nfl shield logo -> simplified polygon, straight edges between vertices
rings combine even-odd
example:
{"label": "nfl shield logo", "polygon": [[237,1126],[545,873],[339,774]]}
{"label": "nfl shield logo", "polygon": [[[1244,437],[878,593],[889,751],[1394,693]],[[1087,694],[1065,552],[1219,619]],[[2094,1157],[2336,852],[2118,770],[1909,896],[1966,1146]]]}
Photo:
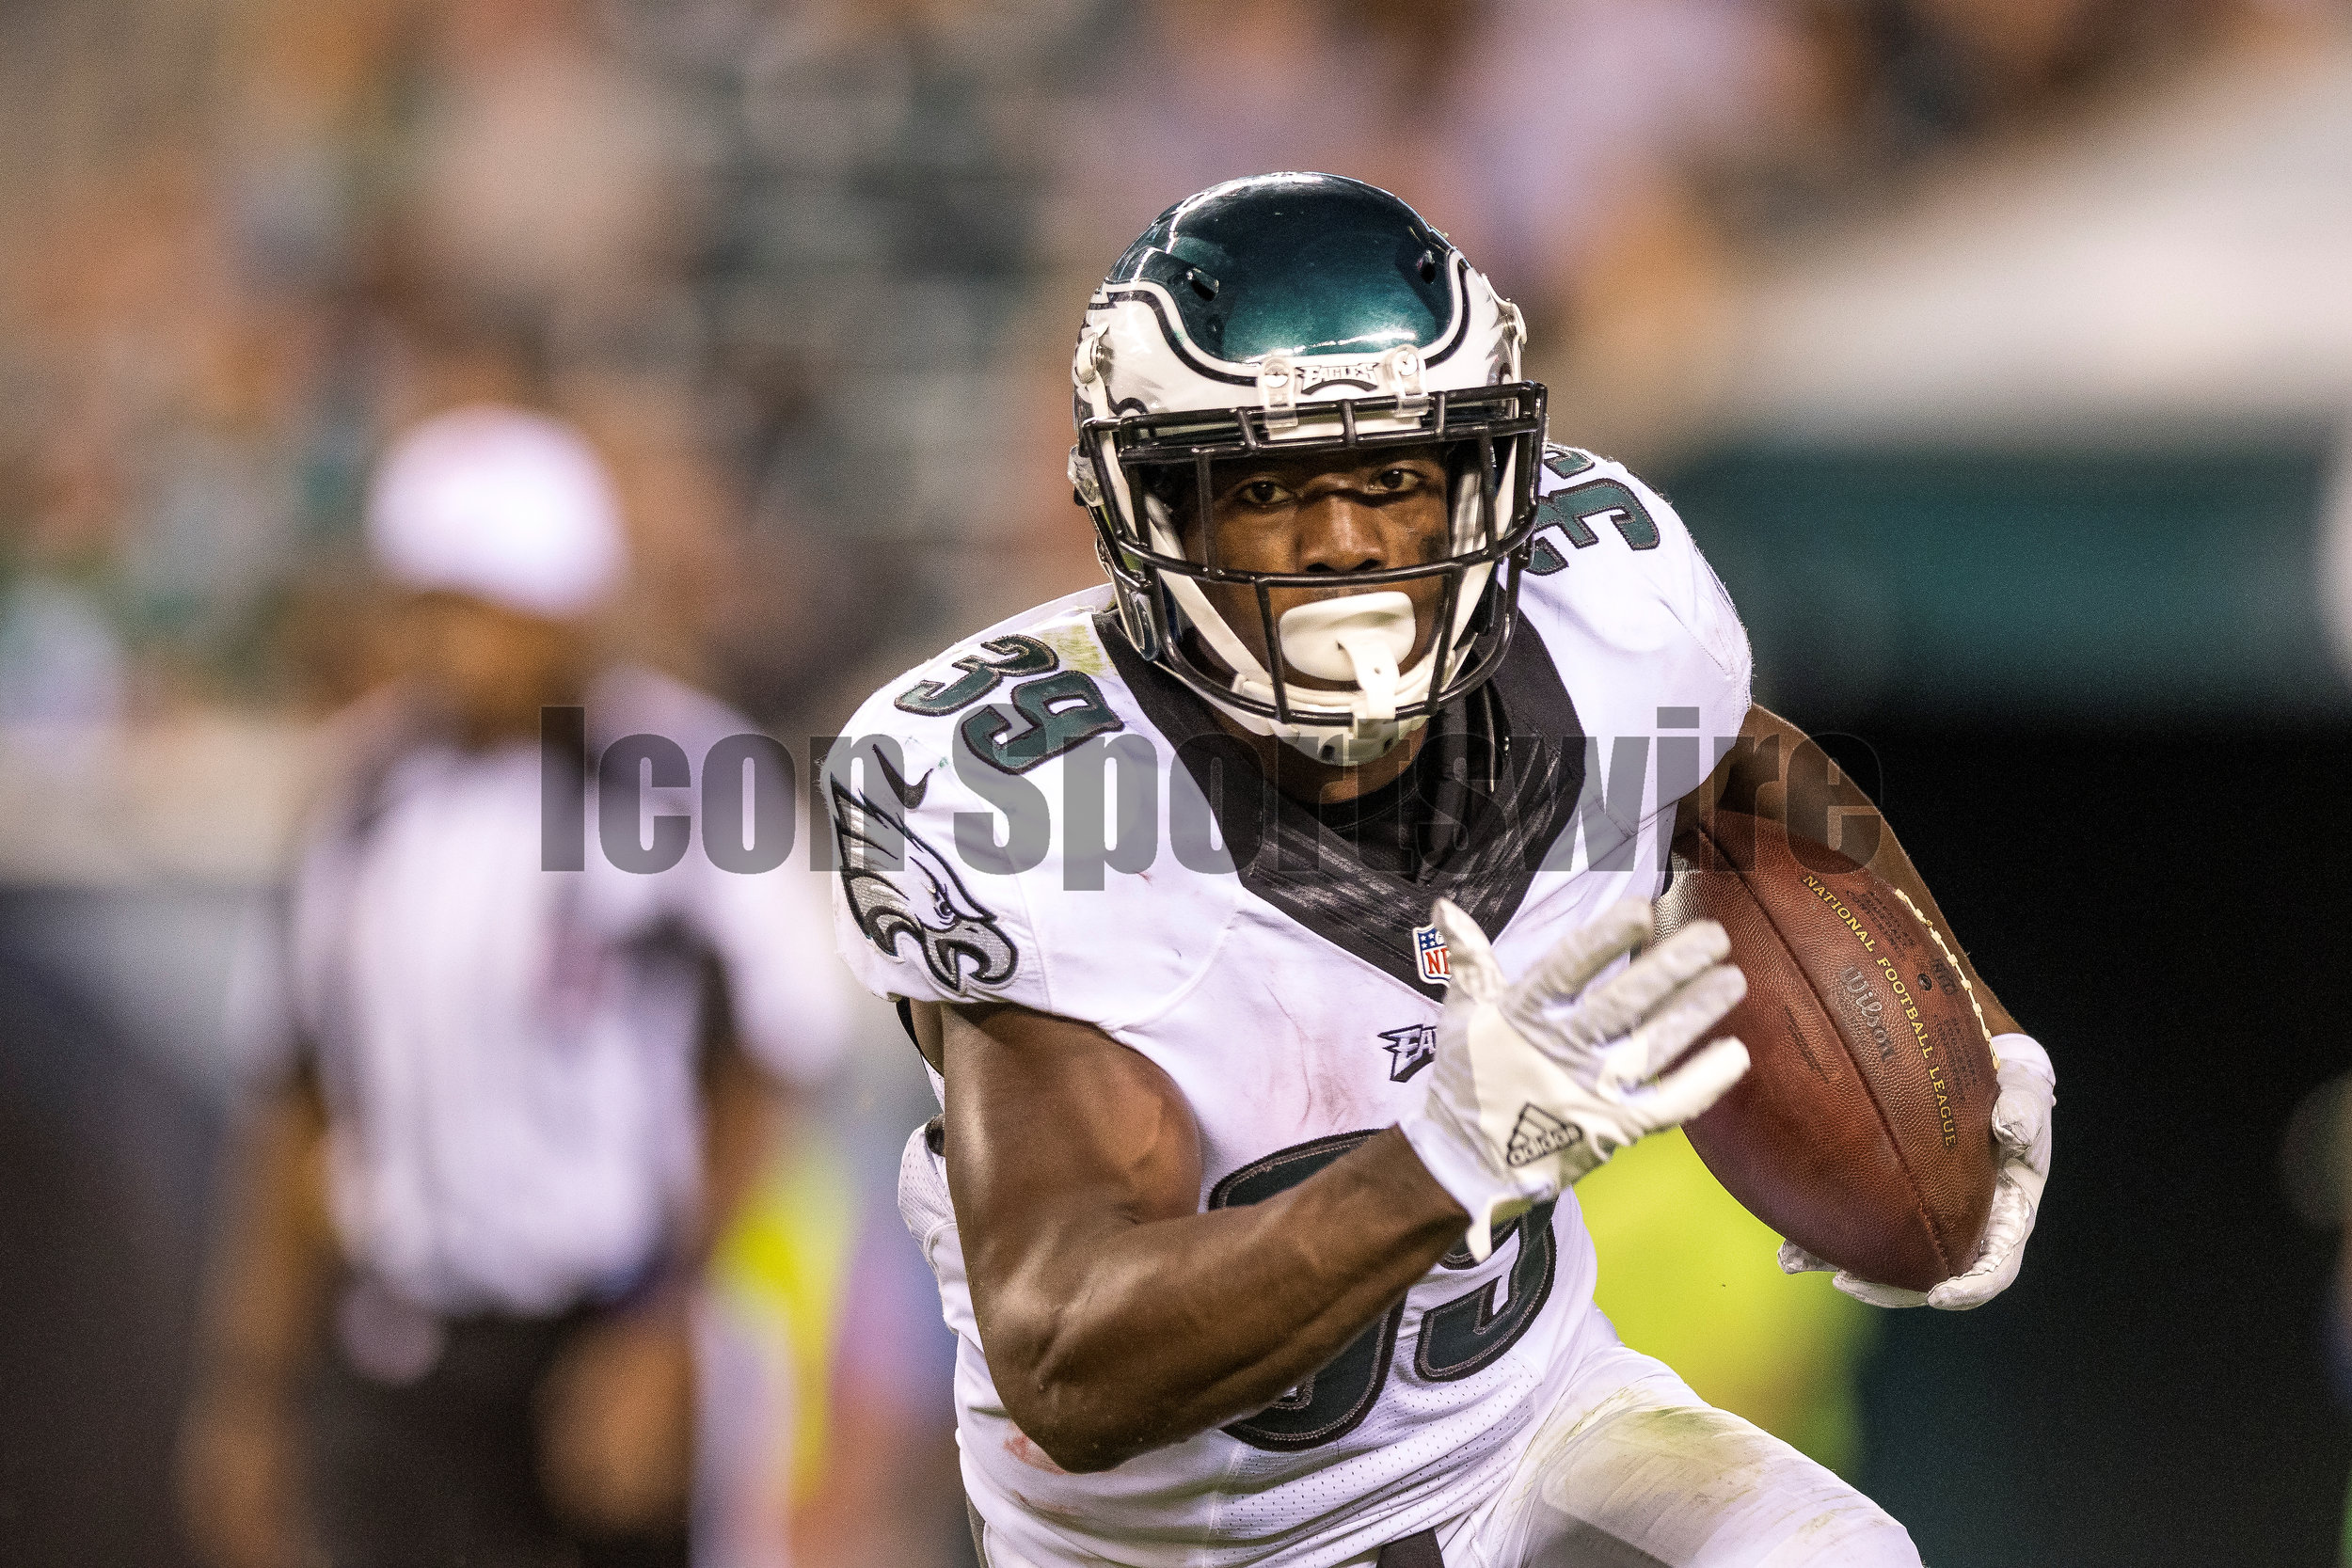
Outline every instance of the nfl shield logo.
{"label": "nfl shield logo", "polygon": [[1434,925],[1424,925],[1415,928],[1412,933],[1413,946],[1420,976],[1423,983],[1438,985],[1451,984],[1446,942]]}

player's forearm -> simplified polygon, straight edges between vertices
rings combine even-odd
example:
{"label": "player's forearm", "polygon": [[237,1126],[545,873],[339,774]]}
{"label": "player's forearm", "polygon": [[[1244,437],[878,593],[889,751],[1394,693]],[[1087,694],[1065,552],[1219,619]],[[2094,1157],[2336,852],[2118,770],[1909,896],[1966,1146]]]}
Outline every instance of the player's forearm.
{"label": "player's forearm", "polygon": [[1401,1135],[1390,1129],[1298,1186],[1262,1204],[1067,1235],[1007,1280],[980,1319],[992,1371],[1015,1422],[1058,1463],[1073,1470],[1099,1470],[1267,1406],[1326,1365],[1459,1240],[1467,1216],[1426,1173]]}
{"label": "player's forearm", "polygon": [[1797,834],[1825,842],[1857,859],[1910,899],[1946,936],[1994,1035],[2017,1031],[2018,1025],[1979,975],[1887,820],[1867,795],[1842,773],[1818,744],[1798,728],[1760,706],[1753,708],[1742,732],[1742,746],[1729,762],[1722,786],[1724,805],[1778,821]]}

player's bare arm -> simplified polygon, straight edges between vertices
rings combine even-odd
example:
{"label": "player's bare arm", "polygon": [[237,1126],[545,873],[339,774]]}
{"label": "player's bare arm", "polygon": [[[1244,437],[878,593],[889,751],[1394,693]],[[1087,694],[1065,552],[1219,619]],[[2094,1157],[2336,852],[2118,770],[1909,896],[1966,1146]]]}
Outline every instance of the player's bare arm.
{"label": "player's bare arm", "polygon": [[1020,1429],[1066,1469],[1090,1472],[1265,1406],[1314,1372],[1460,1240],[1467,1217],[1391,1128],[1296,1187],[1263,1203],[1201,1214],[1200,1133],[1183,1096],[1161,1069],[1091,1026],[1011,1006],[931,1008],[947,1082],[946,1157],[977,1312],[993,1380]]}
{"label": "player's bare arm", "polygon": [[[1779,1261],[1788,1273],[1835,1271],[1838,1289],[1874,1306],[1967,1309],[1988,1303],[2016,1278],[2051,1164],[2055,1071],[2046,1051],[2022,1028],[1980,975],[1962,945],[1948,955],[1961,969],[1994,1050],[2000,1091],[1992,1115],[1992,1135],[1999,1165],[1993,1208],[1979,1253],[1967,1270],[1925,1292],[1867,1280],[1822,1260],[1793,1243],[1783,1243]],[[1798,835],[1818,834],[1834,822],[1839,848],[1900,892],[1935,928],[1952,928],[1883,815],[1803,730],[1759,705],[1751,705],[1737,742],[1702,786],[1684,798],[1677,810],[1677,831],[1698,824],[1718,808],[1775,821]]]}
{"label": "player's bare arm", "polygon": [[253,1109],[238,1138],[229,1180],[230,1212],[210,1289],[199,1348],[198,1376],[180,1456],[183,1505],[197,1549],[218,1568],[276,1568],[307,1559],[296,1497],[300,1441],[294,1405],[332,1281],[335,1248],[325,1176],[326,1115],[312,1074],[306,1070]]}
{"label": "player's bare arm", "polygon": [[[1758,704],[1750,707],[1738,741],[1705,783],[1680,802],[1677,832],[1693,825],[1718,808],[1756,816],[1779,823],[1803,836],[1813,836],[1825,822],[1840,840],[1832,845],[1900,890],[1943,930],[1953,929],[1889,824],[1865,792],[1843,774],[1802,729]],[[1992,1034],[2019,1033],[2019,1025],[1978,973],[1963,948],[1955,955],[1973,988]],[[1811,766],[1798,762],[1801,752],[1812,752]]]}
{"label": "player's bare arm", "polygon": [[[1306,1180],[1262,1203],[1200,1213],[1200,1132],[1182,1093],[1160,1068],[1089,1025],[1010,1006],[930,1008],[917,1032],[938,1048],[947,1085],[946,1157],[977,1321],[993,1377],[1018,1426],[1067,1470],[1099,1469],[1266,1406],[1326,1364],[1449,1252],[1484,1259],[1500,1227],[1549,1199],[1620,1147],[1702,1111],[1747,1068],[1744,1048],[1728,1038],[1684,1054],[1745,991],[1720,927],[1704,922],[1658,943],[1605,981],[1595,979],[1652,935],[1650,906],[1627,900],[1562,942],[1508,987],[1476,924],[1443,899],[1435,912],[1457,962],[1422,1106]],[[1531,1139],[1525,1118],[1534,1106],[1552,1136]]]}

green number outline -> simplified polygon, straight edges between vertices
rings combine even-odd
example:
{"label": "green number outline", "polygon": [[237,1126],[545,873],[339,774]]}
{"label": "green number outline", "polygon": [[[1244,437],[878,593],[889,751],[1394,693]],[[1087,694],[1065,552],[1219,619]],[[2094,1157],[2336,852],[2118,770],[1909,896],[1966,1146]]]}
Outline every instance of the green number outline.
{"label": "green number outline", "polygon": [[[1536,511],[1538,529],[1558,528],[1577,550],[1598,544],[1598,535],[1586,519],[1606,515],[1629,548],[1644,551],[1659,547],[1662,534],[1645,505],[1627,484],[1604,478],[1562,489],[1539,499]],[[1527,569],[1533,575],[1549,576],[1565,568],[1569,561],[1549,539],[1537,536]],[[1546,467],[1565,476],[1591,466],[1590,460],[1563,470],[1558,455],[1546,461]]]}
{"label": "green number outline", "polygon": [[1058,655],[1046,643],[1025,635],[1012,634],[987,640],[979,645],[982,651],[965,654],[954,661],[952,668],[965,673],[953,682],[921,681],[894,697],[893,705],[902,711],[929,718],[949,715],[990,694],[1007,678],[1045,673],[1058,667]]}
{"label": "green number outline", "polygon": [[[1029,727],[1017,733],[999,708],[993,707],[973,711],[960,724],[960,734],[974,754],[1004,772],[1025,773],[1092,736],[1125,729],[1124,722],[1110,707],[1092,677],[1079,671],[1068,670],[1013,687],[1009,694],[1011,706]],[[1074,702],[1076,705],[1057,708],[1053,705]]]}
{"label": "green number outline", "polygon": [[[1529,1328],[1548,1300],[1556,1276],[1557,1244],[1550,1226],[1555,1204],[1546,1203],[1530,1210],[1515,1225],[1519,1241],[1518,1254],[1503,1284],[1508,1293],[1499,1312],[1492,1307],[1495,1282],[1424,1312],[1419,1330],[1415,1359],[1416,1371],[1430,1381],[1455,1381],[1473,1375],[1507,1352]],[[1470,1261],[1466,1249],[1440,1260],[1455,1268]]]}
{"label": "green number outline", "polygon": [[[1497,1232],[1498,1248],[1516,1231],[1520,1244],[1506,1284],[1508,1294],[1500,1312],[1492,1309],[1495,1281],[1428,1309],[1422,1317],[1414,1361],[1416,1372],[1429,1381],[1456,1381],[1472,1375],[1503,1355],[1526,1333],[1549,1299],[1557,1273],[1557,1244],[1550,1227],[1555,1204],[1545,1202]],[[1389,1378],[1405,1307],[1401,1300],[1289,1395],[1261,1412],[1221,1428],[1225,1433],[1262,1450],[1293,1451],[1328,1445],[1352,1432],[1369,1416]],[[1276,1151],[1230,1173],[1214,1187],[1206,1206],[1211,1211],[1263,1201],[1294,1187],[1375,1135],[1369,1131],[1335,1134]],[[1448,1270],[1473,1266],[1467,1248],[1457,1246],[1438,1261]]]}
{"label": "green number outline", "polygon": [[[1401,1299],[1288,1396],[1257,1414],[1221,1428],[1225,1433],[1251,1447],[1269,1451],[1295,1451],[1333,1443],[1359,1426],[1376,1403],[1390,1371],[1405,1306]],[[1335,1134],[1277,1151],[1228,1174],[1213,1190],[1206,1207],[1212,1210],[1261,1202],[1296,1185],[1375,1135],[1371,1131]]]}

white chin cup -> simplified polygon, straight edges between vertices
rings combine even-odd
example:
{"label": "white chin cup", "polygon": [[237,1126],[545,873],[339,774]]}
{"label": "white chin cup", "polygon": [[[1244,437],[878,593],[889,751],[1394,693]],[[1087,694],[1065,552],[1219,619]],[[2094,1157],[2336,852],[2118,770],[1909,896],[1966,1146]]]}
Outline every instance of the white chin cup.
{"label": "white chin cup", "polygon": [[1272,726],[1278,737],[1286,745],[1328,766],[1353,768],[1375,762],[1424,725],[1425,718],[1418,717],[1368,726],[1360,723],[1352,728],[1310,725]]}
{"label": "white chin cup", "polygon": [[[1376,760],[1424,725],[1425,717],[1397,718],[1398,707],[1425,699],[1437,661],[1435,648],[1410,670],[1396,669],[1416,641],[1417,621],[1408,596],[1393,590],[1312,601],[1285,612],[1277,629],[1284,662],[1298,673],[1325,680],[1352,682],[1357,689],[1322,691],[1292,688],[1288,695],[1295,717],[1287,723],[1238,705],[1219,705],[1233,721],[1251,733],[1272,736],[1302,753],[1332,767],[1357,767]],[[1275,683],[1259,660],[1212,607],[1196,580],[1173,574],[1164,581],[1178,609],[1232,673],[1229,689],[1238,696],[1272,704]],[[1456,612],[1454,633],[1457,641],[1491,567],[1481,567]]]}
{"label": "white chin cup", "polygon": [[1311,601],[1284,612],[1278,630],[1283,662],[1302,674],[1322,680],[1349,682],[1356,689],[1330,695],[1350,709],[1353,722],[1345,726],[1311,724],[1280,727],[1278,733],[1288,745],[1328,765],[1353,768],[1377,759],[1422,725],[1423,720],[1397,721],[1401,686],[1400,662],[1410,655],[1418,632],[1415,612],[1408,595],[1391,590]]}

